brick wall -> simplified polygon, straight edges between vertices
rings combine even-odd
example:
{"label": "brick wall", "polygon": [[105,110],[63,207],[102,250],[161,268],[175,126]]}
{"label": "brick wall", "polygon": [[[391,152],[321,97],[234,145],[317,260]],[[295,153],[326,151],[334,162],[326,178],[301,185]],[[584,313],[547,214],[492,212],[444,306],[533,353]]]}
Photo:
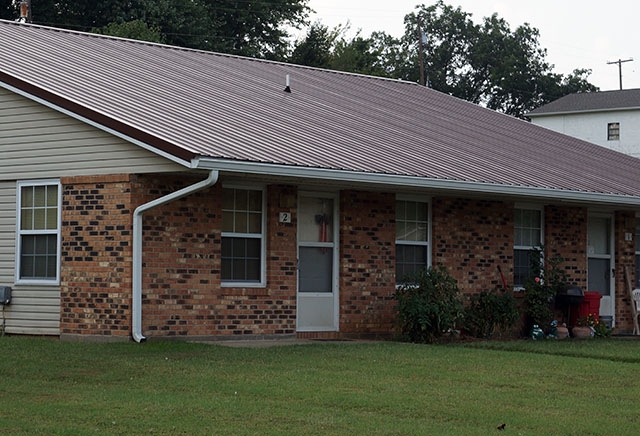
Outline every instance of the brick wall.
{"label": "brick wall", "polygon": [[63,187],[61,263],[61,302],[60,325],[61,335],[103,335],[125,337],[130,334],[131,312],[131,220],[132,206],[130,177],[126,175],[115,176],[69,177],[61,179]]}
{"label": "brick wall", "polygon": [[615,280],[616,298],[615,302],[616,312],[616,331],[619,333],[633,333],[633,315],[631,305],[632,304],[627,281],[625,277],[625,269],[627,272],[631,288],[634,289],[635,279],[635,213],[631,211],[616,212],[614,219],[615,225]]}
{"label": "brick wall", "polygon": [[[147,211],[143,217],[143,244],[142,331],[145,336],[208,335],[219,325],[217,306],[219,302],[217,291],[220,287],[220,185],[209,188]],[[169,194],[197,182],[202,178],[143,175],[137,177],[134,189],[137,204],[142,204]]]}
{"label": "brick wall", "polygon": [[561,266],[565,271],[571,283],[586,290],[587,284],[587,255],[586,251],[587,245],[587,209],[582,207],[552,206],[546,206],[544,212],[545,221],[544,236],[545,254],[549,260],[554,256],[560,256],[563,260]]}
{"label": "brick wall", "polygon": [[[296,286],[296,227],[295,212],[297,192],[295,188],[274,185],[267,188],[268,237],[267,286],[260,288],[222,287],[220,281],[221,209],[221,182],[213,187],[146,212],[143,221],[143,303],[142,308],[143,334],[152,337],[167,336],[254,335],[295,334]],[[132,216],[136,206],[198,182],[200,178],[150,175],[136,176],[71,177],[63,179],[61,298],[61,336],[93,335],[127,338],[131,333]],[[289,211],[293,215],[292,223],[279,223],[277,217],[280,211]]]}
{"label": "brick wall", "polygon": [[[165,336],[217,336],[295,334],[296,284],[296,222],[295,218],[296,190],[292,187],[272,185],[267,188],[267,287],[222,287],[220,279],[221,223],[221,204],[222,182],[211,188],[147,212],[144,219],[143,333],[152,337]],[[144,201],[179,189],[183,186],[178,180],[154,179],[146,177],[142,189],[145,193]],[[278,223],[279,211],[289,211],[293,216],[291,224]]]}
{"label": "brick wall", "polygon": [[[143,334],[150,337],[193,336],[281,335],[296,333],[297,249],[297,187],[287,185],[268,185],[267,190],[267,285],[263,287],[223,287],[220,282],[221,204],[222,180],[212,187],[145,213],[143,224]],[[136,206],[197,182],[200,178],[159,175],[63,177],[61,300],[61,335],[95,335],[126,338],[131,334],[131,274],[132,214]],[[383,336],[393,331],[395,278],[395,194],[345,190],[340,193],[340,333],[334,336]],[[432,200],[432,263],[444,265],[457,281],[462,293],[473,293],[502,286],[497,267],[501,267],[509,285],[513,283],[513,203],[487,200],[437,197]],[[564,267],[574,283],[586,289],[586,254],[587,210],[581,207],[547,206],[545,210],[545,244],[548,256],[559,254],[565,259]],[[634,233],[635,223],[632,211],[616,213],[616,301],[618,326],[622,331],[632,325],[622,267],[627,265],[633,281],[635,247],[633,241],[625,241],[625,233]],[[279,223],[278,212],[289,212],[291,223]]]}
{"label": "brick wall", "polygon": [[355,191],[342,191],[340,199],[340,330],[345,337],[351,335],[364,336],[389,335],[392,331],[394,319],[395,265],[395,195]]}
{"label": "brick wall", "polygon": [[474,293],[493,290],[502,284],[498,269],[499,265],[509,286],[513,285],[513,266],[514,204],[497,201],[451,198],[434,198],[432,204],[432,260],[433,265],[443,264],[457,281],[462,293]]}

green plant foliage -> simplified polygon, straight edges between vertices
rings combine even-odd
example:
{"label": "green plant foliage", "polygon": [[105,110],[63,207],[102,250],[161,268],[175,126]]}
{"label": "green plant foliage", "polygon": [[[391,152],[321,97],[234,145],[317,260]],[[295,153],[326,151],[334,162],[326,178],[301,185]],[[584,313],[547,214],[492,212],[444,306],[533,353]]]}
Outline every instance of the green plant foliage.
{"label": "green plant foliage", "polygon": [[550,258],[545,265],[542,249],[534,249],[531,258],[531,273],[525,284],[524,296],[525,311],[532,325],[536,324],[543,328],[549,325],[553,316],[553,312],[551,306],[553,299],[557,292],[565,289],[568,285],[568,279],[566,273],[560,266],[564,260],[562,257],[557,255]]}
{"label": "green plant foliage", "polygon": [[469,303],[465,309],[464,316],[465,322],[463,327],[474,336],[480,338],[491,338],[497,328],[506,330],[516,326],[520,316],[514,297],[510,292],[497,290],[493,292],[483,291],[481,293],[470,296]]}
{"label": "green plant foliage", "polygon": [[403,339],[418,343],[433,343],[444,334],[456,328],[456,323],[461,317],[463,309],[458,287],[456,282],[442,265],[434,268],[424,269],[412,277],[396,291],[395,297],[397,301],[398,320]]}

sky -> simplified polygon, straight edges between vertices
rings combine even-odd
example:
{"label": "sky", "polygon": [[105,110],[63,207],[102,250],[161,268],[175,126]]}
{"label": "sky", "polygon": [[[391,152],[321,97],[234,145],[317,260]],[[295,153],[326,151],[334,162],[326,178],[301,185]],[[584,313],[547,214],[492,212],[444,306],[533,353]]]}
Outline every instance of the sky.
{"label": "sky", "polygon": [[[638,21],[640,14],[640,0],[538,0],[525,2],[516,0],[444,0],[447,4],[472,14],[472,20],[478,24],[486,17],[496,13],[508,22],[512,31],[526,22],[540,31],[540,47],[547,49],[547,61],[554,65],[553,73],[569,74],[578,67],[593,70],[588,80],[603,91],[620,89],[618,64],[607,64],[619,60],[635,59],[621,64],[623,89],[640,88],[640,27]],[[332,28],[340,24],[351,23],[350,38],[359,29],[363,36],[368,36],[374,31],[383,31],[396,37],[404,35],[404,15],[414,11],[417,4],[432,5],[435,1],[403,0],[309,0],[309,6],[315,11],[310,18]]]}

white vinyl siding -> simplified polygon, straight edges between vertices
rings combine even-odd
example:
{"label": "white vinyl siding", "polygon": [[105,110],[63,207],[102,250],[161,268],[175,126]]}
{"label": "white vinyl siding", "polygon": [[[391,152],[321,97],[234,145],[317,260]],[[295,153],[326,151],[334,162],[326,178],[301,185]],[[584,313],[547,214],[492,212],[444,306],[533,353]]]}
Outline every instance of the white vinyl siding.
{"label": "white vinyl siding", "polygon": [[0,160],[0,179],[8,180],[42,179],[66,176],[180,171],[185,168],[178,164],[90,125],[84,123],[19,95],[0,88],[0,143],[2,147],[2,160]]}
{"label": "white vinyl siding", "polygon": [[6,332],[10,334],[59,335],[60,305],[60,286],[15,285],[16,238],[17,216],[16,211],[17,197],[16,182],[0,182],[0,285],[12,286],[12,301],[4,310]]}

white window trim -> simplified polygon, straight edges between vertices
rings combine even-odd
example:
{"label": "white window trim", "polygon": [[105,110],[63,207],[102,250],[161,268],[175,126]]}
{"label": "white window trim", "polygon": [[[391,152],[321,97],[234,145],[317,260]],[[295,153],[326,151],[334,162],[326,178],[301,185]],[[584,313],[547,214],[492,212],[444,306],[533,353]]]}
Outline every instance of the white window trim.
{"label": "white window trim", "polygon": [[[59,179],[45,179],[41,180],[18,181],[16,185],[16,203],[17,207],[16,214],[16,224],[15,283],[18,285],[35,285],[56,286],[60,285],[61,256],[61,245],[62,191],[62,186]],[[22,204],[22,188],[29,186],[46,186],[51,186],[56,185],[58,189],[57,229],[55,231],[23,231],[20,229]],[[57,243],[56,264],[56,275],[55,279],[23,279],[20,277],[22,248],[21,243],[22,239],[21,236],[28,234],[55,234],[56,234]]]}
{"label": "white window trim", "polygon": [[[419,195],[397,194],[395,201],[411,201],[415,202],[426,203],[428,208],[427,215],[428,225],[427,232],[427,241],[407,241],[395,239],[395,244],[400,245],[427,246],[427,267],[431,267],[432,263],[432,202],[431,197],[424,197]],[[396,276],[396,288],[407,284],[399,282]],[[397,210],[395,215],[397,220]],[[395,271],[395,264],[394,269]]]}
{"label": "white window trim", "polygon": [[223,189],[236,189],[257,191],[261,191],[262,195],[262,201],[261,234],[247,233],[221,232],[221,238],[227,237],[250,238],[261,239],[260,256],[261,254],[260,265],[261,270],[260,277],[260,282],[223,281],[221,277],[221,287],[230,288],[261,288],[266,287],[266,236],[267,218],[266,220],[267,201],[266,188],[262,185],[223,184]]}
{"label": "white window trim", "polygon": [[[514,238],[514,252],[517,250],[532,250],[537,249],[541,250],[544,245],[545,224],[544,207],[540,205],[522,204],[516,203],[514,207],[514,219],[515,217],[515,210],[532,210],[539,211],[541,220],[540,231],[540,246],[515,245],[515,237]],[[520,291],[524,290],[524,286],[517,286],[514,282],[514,291]],[[514,236],[515,236],[515,218],[514,220]]]}

